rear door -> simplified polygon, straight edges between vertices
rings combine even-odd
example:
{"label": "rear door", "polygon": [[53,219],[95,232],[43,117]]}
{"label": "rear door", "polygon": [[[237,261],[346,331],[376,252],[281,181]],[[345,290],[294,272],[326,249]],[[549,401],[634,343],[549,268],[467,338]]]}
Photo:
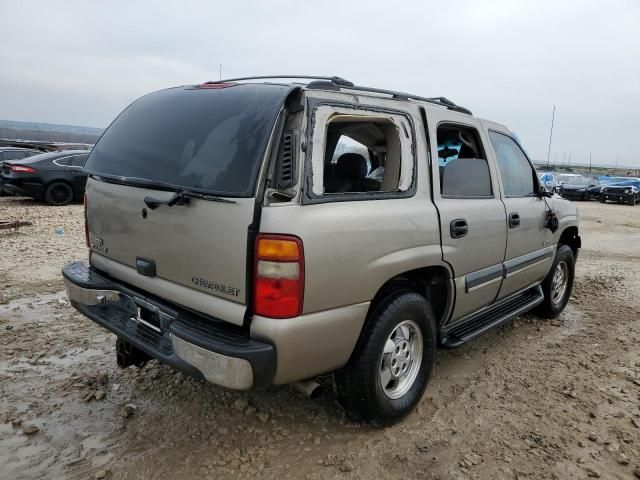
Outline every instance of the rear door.
{"label": "rear door", "polygon": [[[254,221],[256,187],[276,119],[289,89],[279,85],[231,85],[214,88],[182,87],[150,94],[135,102],[116,119],[93,149],[85,166],[91,177],[87,184],[87,207],[92,265],[123,281],[166,299],[220,319],[241,325],[249,298],[247,268],[249,229]],[[174,205],[156,204],[171,199],[180,189],[209,194],[208,199],[192,198]]]}
{"label": "rear door", "polygon": [[545,227],[546,214],[549,209],[544,198],[539,194],[539,184],[533,167],[522,148],[506,131],[489,130],[489,135],[502,183],[503,199],[506,208],[508,233],[505,260],[505,277],[498,297],[503,298],[542,280],[550,269],[555,252],[552,232]]}
{"label": "rear door", "polygon": [[456,320],[493,302],[499,291],[503,274],[503,262],[507,237],[504,205],[500,197],[496,171],[492,162],[487,158],[485,144],[487,140],[483,137],[479,122],[470,116],[448,111],[429,112],[430,137],[438,140],[432,143],[434,198],[440,217],[443,259],[451,265],[455,275],[456,299],[452,320]]}

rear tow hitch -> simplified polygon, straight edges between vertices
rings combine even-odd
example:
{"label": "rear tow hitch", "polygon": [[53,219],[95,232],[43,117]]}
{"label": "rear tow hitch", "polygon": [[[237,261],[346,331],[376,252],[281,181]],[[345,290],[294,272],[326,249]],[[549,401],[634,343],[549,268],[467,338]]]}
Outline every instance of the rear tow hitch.
{"label": "rear tow hitch", "polygon": [[133,345],[119,338],[116,341],[116,347],[117,363],[120,368],[126,368],[132,365],[140,367],[144,366],[147,361],[151,360],[151,357]]}

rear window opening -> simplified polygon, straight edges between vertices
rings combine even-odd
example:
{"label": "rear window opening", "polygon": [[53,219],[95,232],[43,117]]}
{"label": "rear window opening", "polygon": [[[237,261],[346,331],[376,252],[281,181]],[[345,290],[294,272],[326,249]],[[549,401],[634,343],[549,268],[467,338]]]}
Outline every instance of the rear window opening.
{"label": "rear window opening", "polygon": [[85,168],[91,173],[166,183],[181,188],[201,190],[225,196],[248,197],[253,196],[261,160],[280,107],[289,90],[285,85],[246,84],[227,88],[207,88],[179,87],[149,94],[134,102],[112,123],[91,152]]}
{"label": "rear window opening", "polygon": [[365,117],[361,118],[345,115],[339,115],[330,120],[327,128],[323,178],[324,194],[371,192],[394,192],[399,190],[402,163],[400,133],[396,125],[390,119]]}

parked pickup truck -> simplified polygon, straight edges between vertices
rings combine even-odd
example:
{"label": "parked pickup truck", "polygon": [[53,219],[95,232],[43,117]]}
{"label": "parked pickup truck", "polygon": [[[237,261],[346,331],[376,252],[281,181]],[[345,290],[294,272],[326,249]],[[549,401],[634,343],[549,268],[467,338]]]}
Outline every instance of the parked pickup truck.
{"label": "parked pickup truck", "polygon": [[91,152],[84,168],[89,172],[85,201],[89,263],[73,262],[62,269],[71,304],[83,314],[117,335],[116,349],[119,366],[139,365],[153,358],[200,378],[235,390],[291,382],[312,392],[316,376],[331,374],[339,402],[351,415],[375,424],[388,425],[408,414],[419,402],[431,377],[437,347],[455,347],[531,309],[542,317],[557,317],[569,302],[580,241],[575,205],[542,189],[531,162],[506,126],[474,117],[469,110],[441,97],[432,98],[356,85],[338,77],[262,77],[218,81],[161,90],[136,100],[112,123]]}

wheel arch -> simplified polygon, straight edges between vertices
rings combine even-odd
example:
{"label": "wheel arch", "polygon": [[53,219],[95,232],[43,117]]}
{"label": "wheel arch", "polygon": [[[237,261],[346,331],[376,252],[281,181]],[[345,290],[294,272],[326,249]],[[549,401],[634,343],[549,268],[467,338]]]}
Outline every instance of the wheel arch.
{"label": "wheel arch", "polygon": [[406,271],[395,275],[379,287],[371,302],[365,323],[369,322],[369,316],[375,305],[392,291],[403,289],[411,290],[425,297],[429,303],[435,316],[436,323],[439,327],[449,315],[453,307],[455,292],[452,273],[445,265],[432,265]]}
{"label": "wheel arch", "polygon": [[579,231],[577,226],[573,225],[574,226],[569,226],[564,229],[559,237],[558,244],[563,244],[568,246],[573,250],[574,256],[578,256],[578,252],[581,247],[581,239],[579,235]]}

